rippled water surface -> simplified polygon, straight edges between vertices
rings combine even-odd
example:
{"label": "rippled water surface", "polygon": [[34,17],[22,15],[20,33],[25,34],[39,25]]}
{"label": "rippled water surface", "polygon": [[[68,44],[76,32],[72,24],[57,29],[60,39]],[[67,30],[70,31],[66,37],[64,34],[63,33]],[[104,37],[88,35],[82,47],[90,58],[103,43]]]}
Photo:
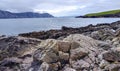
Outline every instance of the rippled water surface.
{"label": "rippled water surface", "polygon": [[86,26],[90,24],[106,23],[109,23],[114,22],[120,20],[120,18],[33,18],[27,19],[28,18],[24,19],[0,19],[0,35],[16,35],[20,33],[23,33],[35,31],[47,30],[54,29],[59,29],[63,26],[73,27],[77,27]]}

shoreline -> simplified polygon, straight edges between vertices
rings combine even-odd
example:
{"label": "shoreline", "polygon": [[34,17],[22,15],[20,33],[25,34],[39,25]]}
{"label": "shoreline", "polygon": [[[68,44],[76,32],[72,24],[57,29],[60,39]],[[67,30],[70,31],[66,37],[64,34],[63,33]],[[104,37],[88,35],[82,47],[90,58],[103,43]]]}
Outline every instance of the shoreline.
{"label": "shoreline", "polygon": [[9,36],[11,37],[1,36],[0,39],[0,71],[119,71],[120,69],[120,21],[116,21],[118,22],[109,23],[105,23],[94,25],[89,25],[85,27],[76,28],[64,27],[63,26],[61,30],[51,30],[44,32],[35,32],[24,34],[17,36]]}
{"label": "shoreline", "polygon": [[55,29],[52,30],[44,31],[36,32],[22,33],[18,34],[18,36],[28,37],[42,39],[49,39],[53,38],[54,39],[58,39],[60,37],[65,37],[71,34],[82,34],[89,33],[103,29],[117,30],[118,26],[116,25],[119,25],[120,21],[116,21],[118,22],[107,23],[103,23],[95,25],[90,24],[90,25],[83,27],[74,28],[70,27],[69,27],[64,26],[60,29],[55,30],[57,29],[53,30]]}

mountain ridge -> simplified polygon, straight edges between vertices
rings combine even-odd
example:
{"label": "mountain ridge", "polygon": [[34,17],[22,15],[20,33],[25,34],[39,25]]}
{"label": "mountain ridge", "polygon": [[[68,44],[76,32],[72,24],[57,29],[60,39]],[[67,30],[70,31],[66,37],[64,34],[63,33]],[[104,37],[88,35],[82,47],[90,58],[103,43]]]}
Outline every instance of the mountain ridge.
{"label": "mountain ridge", "polygon": [[18,13],[14,13],[7,11],[0,10],[0,19],[5,18],[48,18],[55,17],[53,16],[48,13],[43,13],[29,12],[24,12]]}

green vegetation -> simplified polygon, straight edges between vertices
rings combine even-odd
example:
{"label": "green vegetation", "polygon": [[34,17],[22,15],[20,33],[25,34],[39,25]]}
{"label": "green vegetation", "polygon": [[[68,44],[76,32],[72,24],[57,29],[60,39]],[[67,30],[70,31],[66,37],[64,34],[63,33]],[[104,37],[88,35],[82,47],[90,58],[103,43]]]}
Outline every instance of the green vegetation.
{"label": "green vegetation", "polygon": [[120,10],[111,10],[113,11],[108,11],[96,13],[86,14],[85,16],[91,17],[92,16],[102,16],[111,14],[115,14],[120,13]]}

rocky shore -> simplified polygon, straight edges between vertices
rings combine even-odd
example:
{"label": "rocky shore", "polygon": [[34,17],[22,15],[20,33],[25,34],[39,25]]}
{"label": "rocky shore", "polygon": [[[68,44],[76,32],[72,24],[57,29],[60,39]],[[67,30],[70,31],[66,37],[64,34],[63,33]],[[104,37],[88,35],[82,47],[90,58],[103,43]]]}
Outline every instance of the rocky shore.
{"label": "rocky shore", "polygon": [[118,29],[120,25],[120,21],[116,21],[118,22],[109,23],[105,23],[94,25],[91,24],[87,26],[83,27],[76,28],[68,27],[63,26],[61,29],[62,30],[51,30],[45,31],[35,32],[25,33],[19,34],[19,36],[28,37],[42,39],[52,39],[50,38],[56,39],[63,38],[70,35],[71,34],[83,34],[88,36],[89,35],[96,31],[106,30],[104,31],[108,32],[109,31],[112,35],[112,31],[114,31],[118,30]]}
{"label": "rocky shore", "polygon": [[0,71],[120,71],[120,21],[116,21],[118,22],[109,23],[105,23],[96,25],[89,25],[85,27],[76,28],[64,27],[63,26],[61,30],[53,30],[38,32],[33,32],[29,33],[19,34],[19,36],[13,36],[9,37],[3,36],[0,37]]}

